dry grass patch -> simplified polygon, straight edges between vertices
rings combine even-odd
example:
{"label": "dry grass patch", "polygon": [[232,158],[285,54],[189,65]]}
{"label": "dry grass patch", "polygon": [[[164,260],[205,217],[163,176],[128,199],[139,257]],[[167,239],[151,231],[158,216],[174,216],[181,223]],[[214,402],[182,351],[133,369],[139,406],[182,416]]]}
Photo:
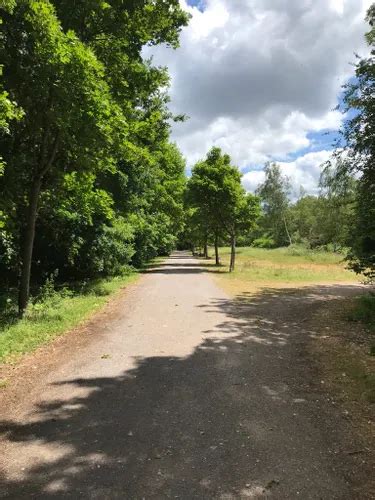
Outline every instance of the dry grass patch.
{"label": "dry grass patch", "polygon": [[[216,269],[220,271],[217,275],[221,285],[231,294],[248,293],[255,293],[264,288],[291,288],[308,286],[314,284],[353,283],[360,281],[353,272],[347,270],[342,255],[330,252],[314,251],[295,247],[274,249],[238,248],[236,262],[236,270],[232,273],[227,273],[230,253],[230,248],[224,247],[220,251],[222,266]],[[215,269],[210,266],[209,270]]]}

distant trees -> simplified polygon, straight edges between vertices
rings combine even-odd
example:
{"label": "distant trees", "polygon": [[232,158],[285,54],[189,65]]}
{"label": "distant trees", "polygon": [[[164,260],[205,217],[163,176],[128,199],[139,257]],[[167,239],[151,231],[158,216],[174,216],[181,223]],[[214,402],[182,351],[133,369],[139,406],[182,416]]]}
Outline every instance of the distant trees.
{"label": "distant trees", "polygon": [[257,197],[251,194],[246,194],[241,184],[241,175],[238,169],[230,164],[230,156],[222,153],[220,149],[214,146],[207,155],[206,159],[197,163],[194,167],[187,186],[187,196],[188,204],[194,209],[191,221],[195,226],[200,228],[200,233],[203,234],[204,245],[206,248],[209,239],[213,240],[215,247],[215,256],[216,264],[219,264],[218,246],[220,237],[229,240],[231,248],[231,256],[229,270],[233,271],[235,267],[235,259],[236,239],[239,233],[248,231],[254,227],[260,212],[259,201]]}
{"label": "distant trees", "polygon": [[256,193],[261,200],[262,206],[262,217],[260,224],[265,236],[271,238],[276,246],[281,246],[292,243],[290,232],[288,228],[288,214],[290,187],[288,179],[284,176],[282,176],[280,166],[273,162],[270,162],[265,165],[265,181],[257,188]]}
{"label": "distant trees", "polygon": [[282,175],[280,166],[275,163],[266,163],[265,168],[265,180],[258,188],[256,192],[261,200],[262,213],[256,229],[248,237],[246,243],[261,247],[269,248],[299,244],[312,248],[328,246],[333,249],[338,250],[349,245],[352,225],[354,221],[353,216],[354,205],[356,197],[356,181],[351,177],[347,177],[344,185],[341,180],[340,189],[330,168],[325,169],[321,179],[321,191],[319,196],[306,195],[302,188],[300,196],[297,200],[293,201],[290,196],[290,185],[288,179]]}
{"label": "distant trees", "polygon": [[324,247],[337,251],[349,246],[350,241],[350,233],[353,222],[353,218],[354,198],[349,194],[346,196],[335,196],[322,193],[320,196],[305,196],[299,199],[294,203],[290,205],[288,216],[292,242],[298,244],[302,244],[311,248]]}

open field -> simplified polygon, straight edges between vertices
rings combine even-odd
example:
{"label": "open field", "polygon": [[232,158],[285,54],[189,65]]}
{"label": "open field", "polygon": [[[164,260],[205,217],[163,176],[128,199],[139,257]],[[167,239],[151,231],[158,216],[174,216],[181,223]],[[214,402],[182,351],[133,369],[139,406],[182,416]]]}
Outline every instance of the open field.
{"label": "open field", "polygon": [[270,249],[264,249],[245,247],[237,249],[236,262],[236,270],[232,273],[226,272],[228,268],[230,252],[230,247],[222,247],[220,251],[223,272],[218,274],[221,283],[229,293],[248,292],[267,287],[285,288],[315,284],[342,283],[357,283],[361,279],[351,271],[347,270],[341,254],[321,251],[312,251],[297,247]]}

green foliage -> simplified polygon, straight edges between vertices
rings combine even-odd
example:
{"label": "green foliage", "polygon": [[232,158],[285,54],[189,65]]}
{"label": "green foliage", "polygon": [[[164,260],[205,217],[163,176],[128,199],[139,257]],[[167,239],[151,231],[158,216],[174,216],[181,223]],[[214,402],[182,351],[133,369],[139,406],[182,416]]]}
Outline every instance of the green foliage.
{"label": "green foliage", "polygon": [[291,238],[294,243],[304,244],[312,248],[322,246],[331,245],[334,251],[347,246],[350,240],[350,232],[353,221],[354,199],[355,195],[354,191],[344,194],[331,194],[326,196],[322,195],[318,197],[310,196],[305,196],[301,198],[289,208],[288,213],[289,226],[291,234]]}
{"label": "green foliage", "polygon": [[260,212],[259,201],[257,197],[246,193],[241,184],[241,174],[238,169],[230,164],[230,156],[222,153],[220,148],[213,147],[207,155],[206,159],[197,163],[194,167],[187,188],[187,204],[194,209],[191,214],[190,223],[195,226],[190,235],[204,242],[206,248],[209,235],[214,235],[217,243],[218,237],[230,239],[232,247],[232,259],[230,268],[234,268],[234,261],[236,238],[239,234],[248,233],[255,225]]}
{"label": "green foliage", "polygon": [[256,248],[265,248],[269,249],[271,248],[275,248],[276,246],[275,240],[272,239],[272,238],[265,236],[261,236],[263,237],[257,238],[252,242],[252,246]]}
{"label": "green foliage", "polygon": [[100,232],[92,245],[87,257],[90,264],[89,275],[95,275],[113,276],[127,273],[135,251],[133,246],[134,236],[134,228],[122,218],[118,218],[113,221],[111,226],[103,225]]}
{"label": "green foliage", "polygon": [[370,280],[375,278],[375,144],[375,5],[372,5],[368,12],[367,19],[371,27],[366,37],[371,50],[369,57],[358,60],[356,67],[356,77],[355,81],[347,85],[345,90],[343,112],[349,112],[350,118],[345,122],[342,132],[344,143],[339,145],[335,155],[338,160],[335,173],[335,179],[341,179],[354,174],[359,178],[358,183],[358,193],[356,201],[355,214],[356,218],[351,233],[352,244],[349,259],[351,266],[356,272],[366,274]]}
{"label": "green foliage", "polygon": [[58,269],[58,280],[83,279],[98,275],[111,276],[160,253],[170,252],[183,225],[184,161],[176,147],[169,142],[170,120],[174,118],[169,111],[166,91],[169,81],[167,70],[142,59],[143,46],[164,43],[177,48],[180,30],[189,20],[178,1],[148,0],[141,2],[104,2],[96,0],[73,6],[66,0],[9,0],[0,4],[0,55],[3,70],[0,89],[0,154],[3,173],[0,179],[0,271],[10,284],[15,284],[21,269],[20,306],[21,313],[27,303],[29,282],[37,289],[43,277]]}
{"label": "green foliage", "polygon": [[321,178],[321,192],[319,196],[303,195],[293,203],[288,198],[289,189],[288,180],[282,177],[280,167],[275,164],[268,164],[266,168],[266,180],[257,190],[261,198],[263,213],[257,228],[253,233],[252,245],[267,248],[277,247],[295,244],[310,248],[324,247],[333,251],[345,251],[352,239],[352,228],[355,223],[354,214],[357,191],[357,182],[351,176],[343,176],[338,180],[330,164],[326,165]]}
{"label": "green foliage", "polygon": [[288,229],[288,215],[289,201],[288,197],[290,188],[288,179],[282,176],[280,167],[275,163],[267,163],[265,166],[265,181],[258,188],[256,192],[261,199],[262,207],[262,216],[259,222],[260,233],[265,234],[274,240],[277,246],[283,246],[291,243],[290,233]]}
{"label": "green foliage", "polygon": [[9,122],[16,119],[19,120],[22,118],[23,114],[22,110],[19,109],[16,104],[9,99],[8,93],[4,91],[4,92],[0,93],[0,133],[6,134],[10,132],[9,126]]}

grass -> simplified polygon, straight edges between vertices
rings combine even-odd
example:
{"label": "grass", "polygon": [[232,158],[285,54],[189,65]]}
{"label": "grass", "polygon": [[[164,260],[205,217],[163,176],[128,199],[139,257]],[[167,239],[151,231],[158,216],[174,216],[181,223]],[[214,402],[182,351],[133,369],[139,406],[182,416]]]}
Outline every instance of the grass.
{"label": "grass", "polygon": [[358,398],[373,404],[375,403],[375,373],[370,371],[370,367],[364,364],[360,356],[353,356],[351,352],[350,354],[341,358],[341,362],[338,367],[338,372],[341,371],[351,380],[352,399]]}
{"label": "grass", "polygon": [[363,323],[369,327],[369,329],[375,331],[375,294],[370,292],[369,294],[363,295],[357,298],[355,305],[349,316],[349,321],[358,321]]}
{"label": "grass", "polygon": [[318,351],[319,358],[319,362],[322,367],[324,375],[336,388],[337,392],[344,396],[344,401],[356,402],[361,404],[366,403],[375,404],[375,383],[374,360],[366,354],[361,346],[348,342],[345,337],[331,338],[330,342],[324,341],[324,346],[321,345]]}
{"label": "grass", "polygon": [[33,351],[40,346],[47,343],[67,331],[77,326],[105,304],[112,295],[136,279],[138,274],[134,272],[125,276],[113,278],[108,280],[98,280],[88,283],[79,290],[74,291],[66,289],[59,293],[52,290],[44,299],[31,305],[23,319],[19,321],[15,314],[15,302],[8,297],[0,313],[0,362],[10,362],[14,361],[23,354]]}
{"label": "grass", "polygon": [[8,384],[8,380],[6,379],[0,379],[0,389],[2,389],[6,388]]}
{"label": "grass", "polygon": [[[263,288],[297,288],[307,285],[337,283],[358,282],[359,278],[356,274],[346,269],[343,260],[343,255],[325,251],[314,251],[299,247],[295,247],[272,249],[264,249],[247,247],[237,249],[236,268],[233,273],[228,273],[230,250],[227,246],[220,249],[222,264],[218,278],[226,290],[233,295],[239,295],[247,292],[256,293]],[[351,401],[357,401],[375,403],[375,374],[373,370],[373,359],[365,351],[352,345],[341,335],[340,326],[337,334],[332,340],[332,344],[329,349],[326,342],[321,353],[324,368],[347,395]],[[361,295],[354,300],[354,306],[349,318],[353,321],[361,322],[367,325],[371,331],[375,331],[375,294]],[[336,323],[340,324],[344,319],[340,310]],[[370,347],[370,354],[375,355],[375,344]],[[216,268],[210,265],[209,270]]]}
{"label": "grass", "polygon": [[350,282],[358,282],[358,277],[352,272],[346,269],[342,255],[331,252],[309,250],[304,248],[296,247],[269,249],[265,249],[246,247],[237,249],[236,262],[236,270],[232,273],[226,273],[229,263],[230,249],[224,246],[220,251],[223,272],[220,277],[223,281],[224,286],[234,292],[243,291],[249,291],[249,288],[276,287],[288,287],[298,285]]}
{"label": "grass", "polygon": [[[370,293],[356,298],[353,309],[350,312],[348,316],[349,321],[360,322],[364,324],[368,329],[373,338],[375,331],[375,293]],[[375,356],[375,341],[374,337],[370,344],[369,353],[371,356]],[[374,386],[375,384],[375,374],[374,376]],[[375,388],[374,391],[375,394]],[[375,395],[374,398],[375,401]]]}

